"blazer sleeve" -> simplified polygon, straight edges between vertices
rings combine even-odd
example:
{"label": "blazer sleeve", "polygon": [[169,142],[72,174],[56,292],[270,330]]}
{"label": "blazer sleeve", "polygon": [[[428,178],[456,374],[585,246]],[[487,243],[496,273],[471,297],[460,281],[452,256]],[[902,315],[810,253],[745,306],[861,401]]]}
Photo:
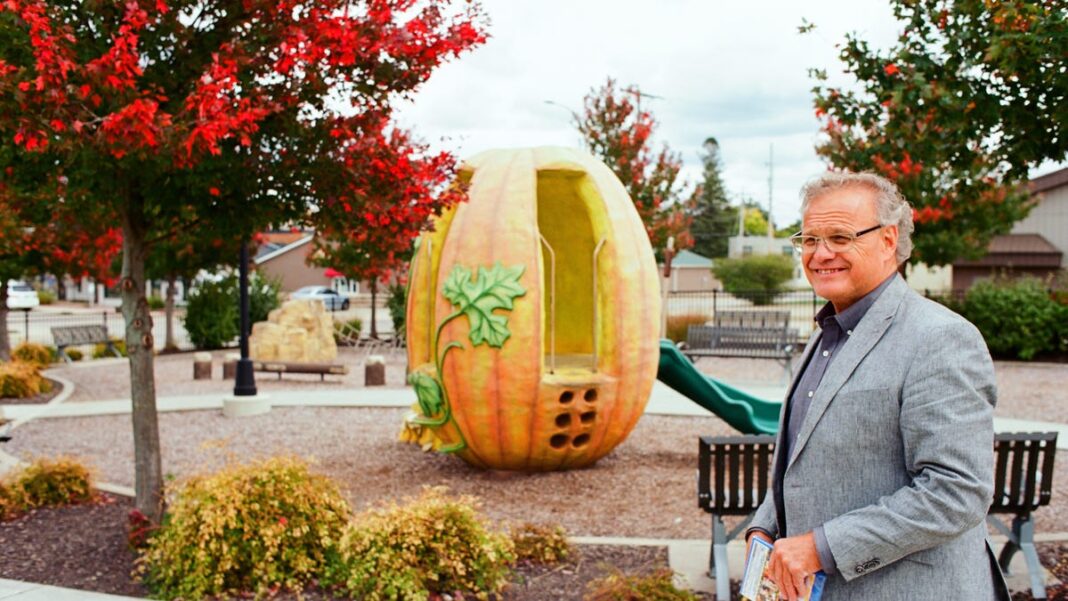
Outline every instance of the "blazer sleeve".
{"label": "blazer sleeve", "polygon": [[834,518],[824,524],[824,534],[841,573],[847,581],[889,565],[903,557],[943,543],[980,524],[990,506],[993,484],[993,407],[996,401],[996,387],[992,361],[980,333],[969,323],[961,319],[926,331],[918,342],[914,358],[907,371],[901,394],[900,427],[906,468],[911,476],[911,483],[869,505]]}
{"label": "blazer sleeve", "polygon": [[770,489],[761,504],[754,513],[752,519],[746,532],[746,538],[752,530],[760,530],[766,532],[774,539],[778,538],[778,526],[777,515],[772,493]]}

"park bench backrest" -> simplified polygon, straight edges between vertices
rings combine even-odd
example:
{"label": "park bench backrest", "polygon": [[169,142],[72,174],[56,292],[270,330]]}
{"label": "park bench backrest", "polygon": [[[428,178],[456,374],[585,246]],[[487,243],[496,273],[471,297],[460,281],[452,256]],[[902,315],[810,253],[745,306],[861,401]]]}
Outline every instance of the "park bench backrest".
{"label": "park bench backrest", "polygon": [[699,437],[698,505],[701,509],[719,515],[747,515],[755,511],[763,499],[769,487],[771,462],[775,444],[775,435],[749,435],[728,437]]}
{"label": "park bench backrest", "polygon": [[1057,436],[1056,432],[1038,433],[1002,433],[995,436],[994,496],[989,513],[1010,513],[1018,515],[1026,515],[1039,507],[1050,503]]}
{"label": "park bench backrest", "polygon": [[61,347],[108,342],[109,340],[106,329],[101,325],[82,325],[80,326],[70,326],[52,327],[51,330],[56,347]]}
{"label": "park bench backrest", "polygon": [[790,312],[786,311],[721,311],[715,313],[713,321],[714,325],[719,328],[730,328],[784,330],[789,327]]}

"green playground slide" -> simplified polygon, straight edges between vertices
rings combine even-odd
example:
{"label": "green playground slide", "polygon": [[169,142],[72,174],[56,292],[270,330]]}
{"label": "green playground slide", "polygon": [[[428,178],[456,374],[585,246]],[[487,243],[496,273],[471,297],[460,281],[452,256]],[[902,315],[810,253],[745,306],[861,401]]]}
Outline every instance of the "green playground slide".
{"label": "green playground slide", "polygon": [[709,411],[717,415],[737,430],[747,434],[777,434],[781,403],[758,398],[699,372],[690,360],[682,354],[671,340],[661,340],[658,379],[673,389]]}

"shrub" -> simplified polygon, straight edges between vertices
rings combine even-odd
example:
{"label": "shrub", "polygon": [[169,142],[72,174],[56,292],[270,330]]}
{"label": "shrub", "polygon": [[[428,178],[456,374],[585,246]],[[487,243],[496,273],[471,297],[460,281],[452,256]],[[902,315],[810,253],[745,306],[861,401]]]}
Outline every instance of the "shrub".
{"label": "shrub", "polygon": [[46,366],[52,363],[54,359],[54,351],[50,348],[44,345],[26,342],[22,342],[12,350],[11,354],[13,359],[19,361],[36,365],[40,367]]}
{"label": "shrub", "polygon": [[40,305],[50,305],[54,303],[57,299],[55,294],[49,290],[42,289],[37,291],[38,296]]}
{"label": "shrub", "polygon": [[710,317],[704,314],[683,314],[681,315],[670,315],[667,317],[666,332],[666,337],[674,342],[681,342],[686,340],[689,325],[701,325],[709,321]]}
{"label": "shrub", "polygon": [[785,290],[785,284],[793,277],[794,263],[792,258],[782,255],[755,255],[734,259],[717,259],[712,271],[723,284],[725,290],[733,295],[750,301],[757,305],[771,304],[776,296]]}
{"label": "shrub", "polygon": [[386,305],[392,320],[394,331],[397,336],[403,336],[405,329],[406,310],[407,304],[407,286],[402,284],[393,284],[389,286]]}
{"label": "shrub", "polygon": [[349,510],[335,483],[324,476],[312,474],[304,462],[291,458],[274,458],[249,464],[230,467],[213,475],[191,478],[179,489],[165,522],[150,539],[147,548],[138,560],[138,571],[155,594],[166,599],[191,599],[245,592],[261,595],[279,588],[299,590],[320,572],[345,523]]}
{"label": "shrub", "polygon": [[161,297],[154,294],[147,297],[147,302],[150,310],[159,310],[165,308],[165,300]]}
{"label": "shrub", "polygon": [[[92,359],[108,358],[115,357],[108,349],[106,344],[102,343],[99,343],[93,346]],[[112,337],[111,340],[112,344],[122,357],[128,357],[125,339]],[[68,356],[70,353],[68,350]]]}
{"label": "shrub", "polygon": [[588,593],[584,596],[584,601],[698,601],[694,593],[676,588],[673,581],[674,574],[669,568],[663,568],[647,575],[627,575],[615,570],[607,576],[589,582],[587,586]]}
{"label": "shrub", "polygon": [[[218,282],[207,281],[197,285],[188,295],[184,323],[190,339],[198,349],[216,349],[227,345],[240,335],[239,284],[238,276],[230,275]],[[249,311],[250,323],[266,321],[270,312],[280,306],[280,283],[276,280],[266,278],[254,273],[249,277]]]}
{"label": "shrub", "polygon": [[82,351],[77,348],[71,347],[66,349],[67,356],[73,361],[79,361],[83,359],[84,355]]}
{"label": "shrub", "polygon": [[[279,280],[266,277],[254,272],[249,278],[249,309],[250,323],[267,321],[269,313],[280,306],[280,291],[281,285]],[[235,304],[239,302],[239,287],[238,279],[234,276],[233,281]],[[240,315],[235,316],[235,322],[239,332],[240,326]]]}
{"label": "shrub", "polygon": [[1023,278],[1015,280],[981,281],[972,286],[966,294],[960,312],[980,330],[992,354],[999,356],[1013,356],[1026,360],[1032,359],[1036,354],[1047,352],[1060,352],[1068,350],[1068,306],[1062,305],[1054,300],[1042,282],[1034,278]]}
{"label": "shrub", "polygon": [[13,495],[13,492],[8,485],[0,480],[0,522],[12,518],[19,513],[20,508]]}
{"label": "shrub", "polygon": [[406,504],[372,509],[353,520],[342,535],[337,558],[327,570],[326,582],[341,585],[353,599],[426,601],[431,593],[473,593],[481,597],[500,591],[506,583],[513,557],[511,540],[503,534],[491,532],[477,512],[477,501],[471,497],[447,498],[444,487],[426,488],[418,499],[406,499]]}
{"label": "shrub", "polygon": [[231,278],[218,282],[205,281],[199,284],[187,296],[186,312],[183,323],[191,341],[197,349],[214,349],[224,347],[240,334],[238,323],[239,315]]}
{"label": "shrub", "polygon": [[509,533],[514,546],[514,553],[517,561],[549,565],[558,563],[568,558],[573,552],[572,545],[568,542],[566,531],[560,525],[542,525],[526,523],[511,529]]}
{"label": "shrub", "polygon": [[90,502],[94,500],[91,471],[85,465],[70,457],[60,457],[55,459],[39,458],[18,472],[11,487],[18,502],[24,508],[65,505]]}
{"label": "shrub", "polygon": [[0,363],[0,397],[9,398],[28,398],[44,392],[49,392],[52,388],[51,382],[41,376],[39,365],[17,361],[7,363]]}

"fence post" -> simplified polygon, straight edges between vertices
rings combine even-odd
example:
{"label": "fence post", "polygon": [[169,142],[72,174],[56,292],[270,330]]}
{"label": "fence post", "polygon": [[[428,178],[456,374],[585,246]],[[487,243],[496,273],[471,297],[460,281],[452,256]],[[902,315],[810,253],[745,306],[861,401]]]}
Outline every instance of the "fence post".
{"label": "fence post", "polygon": [[718,289],[713,289],[712,293],[713,297],[713,319],[717,313],[717,297]]}
{"label": "fence post", "polygon": [[29,311],[28,309],[24,311],[24,342],[28,343],[30,342],[29,329]]}
{"label": "fence post", "polygon": [[[103,325],[106,333],[107,331],[108,333],[108,320],[107,311],[105,310],[103,312],[102,310]],[[110,338],[110,333],[109,336]]]}

